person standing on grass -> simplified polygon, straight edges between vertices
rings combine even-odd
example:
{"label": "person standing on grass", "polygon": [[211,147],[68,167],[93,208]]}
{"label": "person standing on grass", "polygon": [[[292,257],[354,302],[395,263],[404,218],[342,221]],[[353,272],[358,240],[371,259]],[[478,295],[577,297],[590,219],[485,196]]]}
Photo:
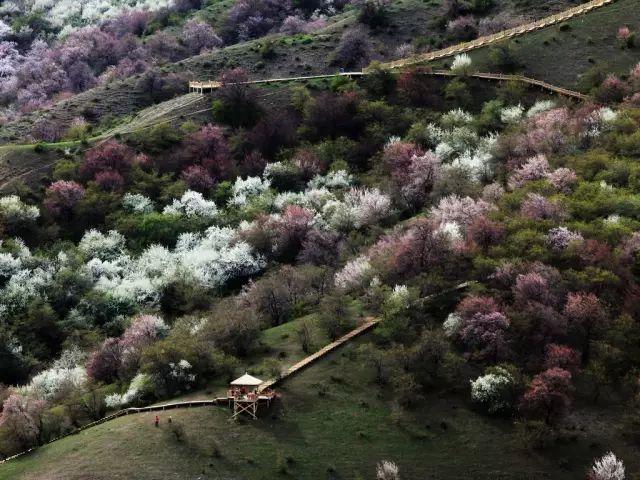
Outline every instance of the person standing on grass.
{"label": "person standing on grass", "polygon": [[156,415],[155,418],[155,422],[154,422],[156,427],[160,426],[159,425],[159,422],[160,420],[158,415]]}

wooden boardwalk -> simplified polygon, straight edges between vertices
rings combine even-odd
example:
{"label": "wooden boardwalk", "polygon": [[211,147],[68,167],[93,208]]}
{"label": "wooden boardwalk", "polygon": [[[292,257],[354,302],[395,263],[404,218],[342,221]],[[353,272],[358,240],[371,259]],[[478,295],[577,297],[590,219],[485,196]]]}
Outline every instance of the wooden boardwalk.
{"label": "wooden boardwalk", "polygon": [[[584,94],[539,80],[521,75],[512,75],[496,73],[486,73],[478,72],[465,74],[461,73],[457,73],[449,70],[424,70],[419,73],[423,75],[455,77],[468,77],[488,80],[501,81],[513,81],[525,84],[531,86],[535,86],[556,94],[581,100],[588,100],[590,97]],[[342,76],[355,77],[360,77],[370,75],[370,72],[344,72],[333,74],[264,79],[242,82],[242,84],[257,84],[278,83],[304,81],[315,79],[330,78]],[[190,92],[194,92],[203,93],[215,90],[221,86],[220,82],[214,81],[208,82],[190,82]]]}
{"label": "wooden boardwalk", "polygon": [[313,354],[307,357],[290,367],[278,377],[266,381],[257,388],[259,393],[274,386],[320,359],[329,353],[365,332],[373,328],[380,320],[369,316],[362,324],[342,337],[327,345]]}
{"label": "wooden boardwalk", "polygon": [[[513,75],[494,73],[469,73],[468,77],[499,81],[513,81],[525,84],[531,86],[536,86],[553,93],[581,100],[588,100],[590,97],[582,93],[547,83],[543,81],[520,75]],[[428,75],[441,76],[460,76],[463,74],[458,74],[454,72],[443,70],[435,70],[431,72],[424,72]]]}

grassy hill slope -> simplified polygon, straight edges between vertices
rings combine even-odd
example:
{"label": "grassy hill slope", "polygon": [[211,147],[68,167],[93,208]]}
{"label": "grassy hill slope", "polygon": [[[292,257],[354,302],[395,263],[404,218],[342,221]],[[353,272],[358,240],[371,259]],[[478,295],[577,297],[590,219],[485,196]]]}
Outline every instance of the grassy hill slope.
{"label": "grassy hill slope", "polygon": [[352,344],[334,353],[319,363],[286,382],[281,389],[283,402],[257,421],[229,422],[230,412],[221,407],[172,411],[173,423],[184,429],[184,440],[178,442],[166,422],[168,414],[162,415],[160,428],[153,427],[153,415],[146,414],[121,418],[44,447],[29,455],[0,466],[0,479],[71,480],[133,478],[141,480],[163,478],[186,479],[256,479],[285,478],[308,479],[339,478],[343,479],[372,478],[376,461],[389,458],[399,464],[404,478],[491,479],[583,479],[585,467],[594,456],[612,448],[623,458],[630,473],[640,468],[638,453],[615,438],[615,422],[620,412],[610,411],[607,418],[599,411],[597,420],[591,418],[589,410],[581,409],[568,421],[576,424],[575,437],[540,453],[525,450],[517,433],[506,420],[492,419],[474,412],[464,401],[453,395],[430,395],[418,412],[399,415],[385,397],[385,392],[371,383],[372,375],[357,352],[358,344]]}
{"label": "grassy hill slope", "polygon": [[[636,0],[619,0],[612,4],[567,22],[501,43],[511,48],[522,66],[524,75],[566,87],[579,87],[581,75],[595,67],[614,73],[625,74],[637,63],[640,57],[640,45],[630,49],[621,48],[616,38],[618,28],[623,25],[638,25],[640,21],[640,9]],[[492,67],[489,55],[491,48],[482,48],[469,53],[474,62],[475,68],[481,71],[490,71]],[[437,62],[441,65],[448,62]]]}
{"label": "grassy hill slope", "polygon": [[[331,64],[331,55],[337,45],[344,30],[357,24],[357,11],[351,10],[332,18],[329,26],[311,34],[301,34],[291,37],[276,35],[234,45],[200,55],[163,67],[163,73],[173,72],[182,75],[186,79],[216,78],[222,70],[235,67],[242,67],[254,78],[264,78],[333,72],[338,68]],[[46,118],[65,124],[79,116],[84,116],[96,122],[111,122],[116,119],[128,116],[154,103],[139,75],[99,86],[60,102],[45,110],[31,113],[16,121],[0,127],[0,143],[19,142],[37,119]],[[432,44],[434,49],[444,45],[443,39],[434,22],[441,14],[440,2],[433,0],[398,0],[391,6],[389,27],[373,33],[374,59],[387,60],[394,58],[396,46],[411,42],[423,45]],[[540,18],[571,6],[572,2],[566,0],[551,2],[534,3],[518,0],[503,0],[495,4],[494,11],[508,10],[526,15],[530,18]],[[267,59],[261,49],[267,42],[271,45]],[[215,3],[215,16],[220,17],[221,4]],[[207,8],[202,14],[207,15]]]}

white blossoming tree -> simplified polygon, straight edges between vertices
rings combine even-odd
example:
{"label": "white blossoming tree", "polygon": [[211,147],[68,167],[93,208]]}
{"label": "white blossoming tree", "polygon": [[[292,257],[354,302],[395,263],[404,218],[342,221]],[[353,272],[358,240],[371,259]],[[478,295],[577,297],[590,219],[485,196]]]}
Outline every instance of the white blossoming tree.
{"label": "white blossoming tree", "polygon": [[189,190],[179,199],[174,199],[172,203],[164,208],[163,213],[167,215],[184,215],[188,217],[199,217],[205,219],[214,219],[218,214],[218,210],[214,201],[206,200],[200,192]]}
{"label": "white blossoming tree", "polygon": [[625,480],[625,468],[623,462],[617,458],[613,452],[609,452],[600,459],[596,460],[590,472],[589,479],[592,480]]}
{"label": "white blossoming tree", "polygon": [[471,382],[471,396],[473,401],[483,406],[490,413],[495,413],[507,410],[511,407],[513,399],[513,390],[515,382],[513,376],[504,367],[493,367],[488,369],[484,375]]}

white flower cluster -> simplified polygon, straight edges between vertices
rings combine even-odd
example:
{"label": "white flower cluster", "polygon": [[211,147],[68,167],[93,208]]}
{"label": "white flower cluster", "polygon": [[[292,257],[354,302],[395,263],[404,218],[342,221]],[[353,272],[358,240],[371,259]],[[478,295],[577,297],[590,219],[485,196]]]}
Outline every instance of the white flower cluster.
{"label": "white flower cluster", "polygon": [[264,268],[265,262],[263,258],[255,254],[247,243],[236,240],[236,231],[229,228],[219,228],[214,226],[201,233],[185,233],[180,236],[174,251],[158,245],[150,246],[136,259],[131,259],[126,254],[110,262],[88,262],[87,267],[95,281],[95,288],[117,297],[147,305],[155,305],[159,301],[162,289],[169,283],[179,277],[198,286],[206,288],[218,288],[232,278],[254,274]]}
{"label": "white flower cluster", "polygon": [[586,127],[584,132],[584,136],[593,138],[598,136],[609,129],[611,124],[618,118],[618,113],[613,110],[609,107],[603,107],[594,111],[586,120]]}
{"label": "white flower cluster", "polygon": [[471,398],[476,402],[485,405],[491,414],[510,407],[508,395],[511,388],[514,382],[512,375],[505,369],[501,367],[494,367],[495,373],[490,373],[479,377],[475,380],[471,382]]}
{"label": "white flower cluster", "polygon": [[106,235],[94,229],[85,232],[77,248],[90,259],[96,258],[105,261],[113,260],[123,255],[126,241],[124,236],[115,230],[111,230]]}
{"label": "white flower cluster", "polygon": [[[25,0],[25,9],[33,13],[42,12],[45,18],[54,25],[60,27],[75,27],[100,23],[107,19],[116,17],[128,10],[157,10],[171,8],[174,4],[174,0]],[[69,28],[64,31],[68,32]]]}
{"label": "white flower cluster", "polygon": [[452,313],[448,315],[447,319],[443,322],[442,327],[446,336],[450,338],[455,338],[458,334],[462,325],[462,317],[456,313]]}
{"label": "white flower cluster", "polygon": [[474,118],[470,113],[459,108],[450,111],[442,115],[440,122],[443,128],[451,129],[456,127],[460,127],[469,125],[473,122]]}
{"label": "white flower cluster", "polygon": [[233,186],[231,199],[229,200],[229,204],[233,206],[242,206],[246,205],[249,199],[257,197],[265,193],[269,190],[271,184],[269,178],[262,179],[259,177],[248,177],[245,181],[239,176]]}
{"label": "white flower cluster", "polygon": [[451,70],[455,72],[462,73],[467,71],[471,68],[472,64],[472,60],[470,56],[466,53],[462,53],[455,56],[451,66]]}
{"label": "white flower cluster", "polygon": [[218,210],[214,201],[206,200],[200,192],[189,190],[184,193],[180,199],[174,199],[172,204],[166,206],[163,211],[163,214],[168,215],[184,215],[188,217],[197,217],[205,219],[214,219],[218,214]]}
{"label": "white flower cluster", "polygon": [[48,400],[52,399],[61,394],[67,393],[75,389],[84,387],[87,381],[87,376],[85,368],[79,365],[71,367],[61,367],[55,366],[49,369],[43,371],[33,377],[25,389],[26,393],[33,397]]}
{"label": "white flower cluster", "polygon": [[533,117],[538,114],[552,109],[556,107],[556,103],[552,100],[537,100],[534,104],[527,112],[526,116],[529,118]]}
{"label": "white flower cluster", "polygon": [[461,168],[477,181],[490,181],[494,175],[493,163],[494,153],[498,138],[497,134],[489,134],[481,138],[472,128],[473,118],[470,114],[462,110],[453,110],[442,116],[440,127],[432,124],[428,124],[423,134],[430,145],[435,145],[434,153],[444,162],[443,166],[445,170],[450,167]]}
{"label": "white flower cluster", "polygon": [[10,253],[0,253],[0,280],[9,278],[20,270],[22,266],[22,260]]}
{"label": "white flower cluster", "polygon": [[391,214],[391,200],[389,196],[380,192],[377,188],[370,189],[364,188],[354,188],[345,193],[343,201],[335,200],[327,202],[322,209],[322,217],[331,227],[339,229],[360,228],[365,226],[374,224],[387,217]]}
{"label": "white flower cluster", "polygon": [[141,194],[136,194],[126,193],[123,198],[122,203],[123,207],[127,210],[134,213],[152,213],[154,210],[153,202],[147,197]]}
{"label": "white flower cluster", "polygon": [[192,366],[187,360],[183,359],[176,364],[172,362],[169,365],[170,370],[169,374],[173,379],[185,384],[193,383],[197,376],[193,373],[191,373]]}
{"label": "white flower cluster", "polygon": [[330,188],[345,188],[350,186],[353,182],[353,176],[344,170],[335,170],[337,171],[332,171],[323,176],[319,175],[315,176],[308,184],[308,188],[313,189],[318,189],[323,187]]}
{"label": "white flower cluster", "polygon": [[149,376],[139,372],[132,380],[126,392],[122,394],[115,393],[105,397],[105,403],[108,408],[115,408],[127,405],[139,399],[145,388],[150,381]]}
{"label": "white flower cluster", "polygon": [[522,118],[524,114],[524,107],[520,104],[508,107],[502,109],[500,113],[501,121],[506,124],[511,124],[519,122]]}
{"label": "white flower cluster", "polygon": [[617,458],[613,452],[609,452],[600,459],[595,461],[590,473],[592,474],[588,477],[594,480],[625,480],[625,468],[623,462]]}
{"label": "white flower cluster", "polygon": [[388,300],[391,304],[396,305],[405,309],[410,307],[410,293],[406,285],[395,285],[394,289],[390,292]]}
{"label": "white flower cluster", "polygon": [[26,205],[17,195],[11,195],[0,198],[0,217],[4,217],[5,220],[11,222],[35,221],[40,215],[39,207]]}
{"label": "white flower cluster", "polygon": [[368,258],[365,256],[360,256],[355,259],[350,261],[339,271],[334,275],[334,283],[337,288],[345,290],[349,290],[363,285],[371,271],[371,265]]}

